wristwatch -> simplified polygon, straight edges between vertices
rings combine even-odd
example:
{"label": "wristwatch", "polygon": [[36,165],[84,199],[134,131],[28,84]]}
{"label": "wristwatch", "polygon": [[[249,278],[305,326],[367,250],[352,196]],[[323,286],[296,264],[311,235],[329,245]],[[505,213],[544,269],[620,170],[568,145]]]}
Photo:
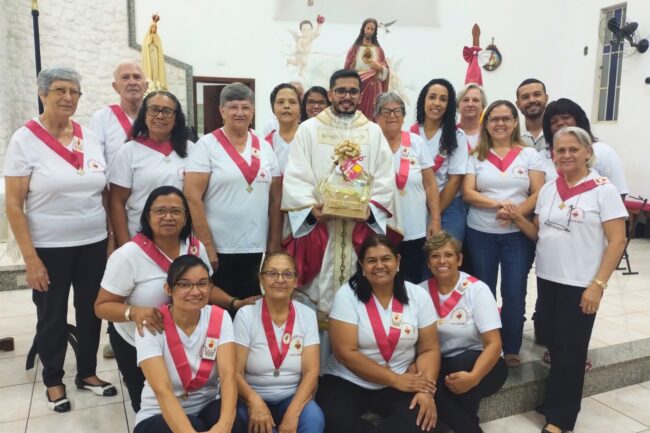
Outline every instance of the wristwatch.
{"label": "wristwatch", "polygon": [[607,282],[602,281],[595,278],[592,281],[598,285],[599,286],[600,286],[603,291],[608,287],[608,286]]}
{"label": "wristwatch", "polygon": [[127,308],[124,313],[124,318],[125,316],[126,321],[132,321],[131,314],[132,308],[129,304],[127,307]]}

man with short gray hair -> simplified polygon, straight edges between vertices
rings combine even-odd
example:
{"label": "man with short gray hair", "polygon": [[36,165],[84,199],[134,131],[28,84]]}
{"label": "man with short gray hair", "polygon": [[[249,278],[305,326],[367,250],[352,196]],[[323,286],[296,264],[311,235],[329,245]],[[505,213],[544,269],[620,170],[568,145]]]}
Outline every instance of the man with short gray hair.
{"label": "man with short gray hair", "polygon": [[121,62],[114,71],[114,79],[112,87],[120,97],[120,103],[109,105],[95,112],[91,118],[90,127],[98,137],[104,151],[105,160],[109,169],[114,157],[119,149],[125,142],[142,103],[147,87],[147,81],[141,66],[134,62]]}

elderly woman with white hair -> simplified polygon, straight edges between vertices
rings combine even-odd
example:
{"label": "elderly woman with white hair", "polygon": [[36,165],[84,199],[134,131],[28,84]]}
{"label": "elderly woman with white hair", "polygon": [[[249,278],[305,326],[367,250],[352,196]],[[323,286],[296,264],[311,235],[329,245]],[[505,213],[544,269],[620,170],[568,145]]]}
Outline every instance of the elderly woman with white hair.
{"label": "elderly woman with white hair", "polygon": [[567,430],[573,430],[580,408],[588,346],[595,318],[609,278],[615,269],[624,249],[626,241],[624,222],[627,212],[614,185],[591,169],[593,162],[592,139],[588,132],[578,127],[566,127],[557,131],[553,138],[553,159],[560,175],[556,180],[546,183],[539,192],[534,219],[531,223],[512,206],[507,207],[513,220],[527,236],[537,241],[536,266],[538,296],[537,313],[543,317],[544,334],[548,339],[548,346],[552,361],[542,410],[547,420],[542,432],[558,433]]}
{"label": "elderly woman with white hair", "polygon": [[116,387],[96,377],[96,356],[99,343],[101,320],[95,316],[93,307],[106,262],[107,238],[106,212],[101,200],[106,184],[104,155],[95,133],[71,120],[81,96],[80,76],[74,69],[66,67],[51,67],[41,71],[37,79],[38,93],[44,107],[44,111],[15,132],[10,141],[5,162],[6,213],[25,262],[28,286],[33,289],[32,298],[37,310],[36,345],[43,368],[42,372],[49,408],[56,412],[68,412],[71,408],[63,381],[67,341],[66,323],[70,286],[74,287],[74,301],[78,340],[76,386],[102,396],[113,396],[117,394]]}
{"label": "elderly woman with white hair", "polygon": [[[393,155],[397,191],[396,200],[399,200],[399,204],[404,232],[404,237],[398,248],[402,259],[401,272],[405,280],[416,284],[429,277],[422,248],[426,239],[441,229],[440,214],[440,202],[436,178],[432,168],[434,164],[432,156],[420,136],[414,133],[402,131],[406,111],[404,102],[400,96],[392,92],[378,94],[375,105],[374,116],[389,144]],[[431,217],[427,218],[427,209]]]}
{"label": "elderly woman with white hair", "polygon": [[475,83],[469,83],[459,90],[457,97],[457,105],[459,117],[458,128],[462,129],[467,139],[468,150],[471,152],[477,145],[480,133],[481,119],[483,111],[488,105],[487,97],[483,87]]}
{"label": "elderly woman with white hair", "polygon": [[214,271],[213,282],[232,296],[231,305],[237,300],[260,294],[259,271],[264,251],[279,251],[283,219],[280,209],[282,188],[279,165],[273,149],[267,141],[258,137],[250,128],[254,113],[254,93],[242,83],[233,83],[224,87],[220,97],[220,112],[224,121],[224,126],[203,137],[192,147],[186,167],[184,192],[188,200],[196,234],[205,246]]}

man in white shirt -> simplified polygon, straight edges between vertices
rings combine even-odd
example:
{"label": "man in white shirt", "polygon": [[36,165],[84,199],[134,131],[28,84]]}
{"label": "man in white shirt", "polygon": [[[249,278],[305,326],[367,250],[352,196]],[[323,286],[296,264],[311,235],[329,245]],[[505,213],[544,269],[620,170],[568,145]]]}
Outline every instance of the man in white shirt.
{"label": "man in white shirt", "polygon": [[525,143],[533,147],[538,151],[546,148],[546,141],[543,133],[542,120],[545,108],[548,102],[548,97],[544,83],[537,79],[533,78],[528,78],[519,85],[516,92],[516,104],[525,119],[525,130],[521,132],[521,137]]}
{"label": "man in white shirt", "polygon": [[[393,212],[393,196],[395,192],[395,176],[392,152],[379,126],[368,120],[358,108],[360,100],[360,77],[356,71],[343,69],[336,72],[331,76],[329,96],[332,106],[300,125],[290,152],[283,181],[282,209],[288,212],[293,242],[305,242],[306,246],[298,246],[296,250],[315,248],[318,241],[324,249],[309,257],[322,258],[322,262],[309,277],[304,270],[314,263],[308,259],[309,254],[296,257],[301,279],[301,291],[318,306],[320,320],[326,320],[336,291],[356,270],[357,260],[353,241],[363,240],[367,231],[385,234],[388,222]],[[368,213],[365,221],[325,216],[322,211],[323,207],[322,199],[317,191],[319,183],[331,171],[334,146],[346,139],[360,144],[362,158],[359,162],[366,172],[373,176]]]}
{"label": "man in white shirt", "polygon": [[97,136],[103,149],[107,166],[110,167],[113,159],[120,147],[124,144],[142,103],[147,86],[146,78],[140,65],[134,62],[123,62],[118,64],[113,74],[114,78],[112,87],[120,97],[120,103],[109,105],[95,112],[91,118],[90,127]]}

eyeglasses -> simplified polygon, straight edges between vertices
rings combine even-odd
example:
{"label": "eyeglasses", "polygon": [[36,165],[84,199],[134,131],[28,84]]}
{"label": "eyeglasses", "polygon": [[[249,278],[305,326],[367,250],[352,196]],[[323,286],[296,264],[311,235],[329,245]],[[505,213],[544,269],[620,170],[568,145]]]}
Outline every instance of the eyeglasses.
{"label": "eyeglasses", "polygon": [[176,112],[177,111],[167,107],[163,108],[162,108],[154,106],[149,106],[151,107],[147,107],[147,114],[153,117],[157,117],[159,113],[162,113],[163,117],[166,118],[170,118],[174,116]]}
{"label": "eyeglasses", "polygon": [[488,122],[492,124],[505,123],[510,123],[514,120],[514,116],[493,116],[488,119]]}
{"label": "eyeglasses", "polygon": [[401,117],[404,113],[404,112],[401,108],[397,108],[393,109],[382,108],[380,111],[381,116],[388,118],[391,114],[395,116],[396,117]]}
{"label": "eyeglasses", "polygon": [[264,275],[270,279],[275,280],[277,280],[281,275],[285,281],[289,281],[293,280],[297,277],[297,273],[288,271],[282,272],[280,272],[273,270],[269,271],[264,271],[260,274]]}
{"label": "eyeglasses", "polygon": [[317,100],[307,99],[306,104],[306,105],[311,106],[317,106],[315,105],[321,106],[325,106],[329,103],[328,102],[327,100]]}
{"label": "eyeglasses", "polygon": [[[551,203],[547,217],[546,221],[544,223],[546,226],[570,233],[569,225],[571,221],[573,211],[575,207],[574,205],[570,205],[567,207],[568,213],[568,217],[565,225],[560,222],[551,220],[551,211],[553,210],[555,202],[555,198],[557,197],[557,191]],[[579,196],[576,202],[576,206],[580,198]]]}
{"label": "eyeglasses", "polygon": [[202,292],[209,290],[211,286],[210,280],[202,280],[196,283],[193,283],[187,280],[181,280],[176,283],[175,287],[182,291],[190,291],[194,286]]}
{"label": "eyeglasses", "polygon": [[241,111],[245,113],[249,113],[253,111],[253,107],[250,105],[241,105],[231,104],[227,104],[223,107],[230,112],[235,113],[241,110]]}
{"label": "eyeglasses", "polygon": [[160,207],[150,208],[150,212],[156,217],[161,218],[169,214],[174,218],[179,218],[183,217],[186,213],[184,209],[180,208],[170,208]]}
{"label": "eyeglasses", "polygon": [[60,88],[51,88],[47,91],[51,92],[60,97],[64,97],[65,95],[69,93],[70,97],[74,99],[78,98],[83,95],[81,94],[83,93],[78,90],[74,89]]}
{"label": "eyeglasses", "polygon": [[339,88],[335,88],[333,91],[336,96],[343,97],[347,94],[348,94],[352,97],[358,96],[360,93],[360,89],[358,88],[345,88],[341,87]]}

